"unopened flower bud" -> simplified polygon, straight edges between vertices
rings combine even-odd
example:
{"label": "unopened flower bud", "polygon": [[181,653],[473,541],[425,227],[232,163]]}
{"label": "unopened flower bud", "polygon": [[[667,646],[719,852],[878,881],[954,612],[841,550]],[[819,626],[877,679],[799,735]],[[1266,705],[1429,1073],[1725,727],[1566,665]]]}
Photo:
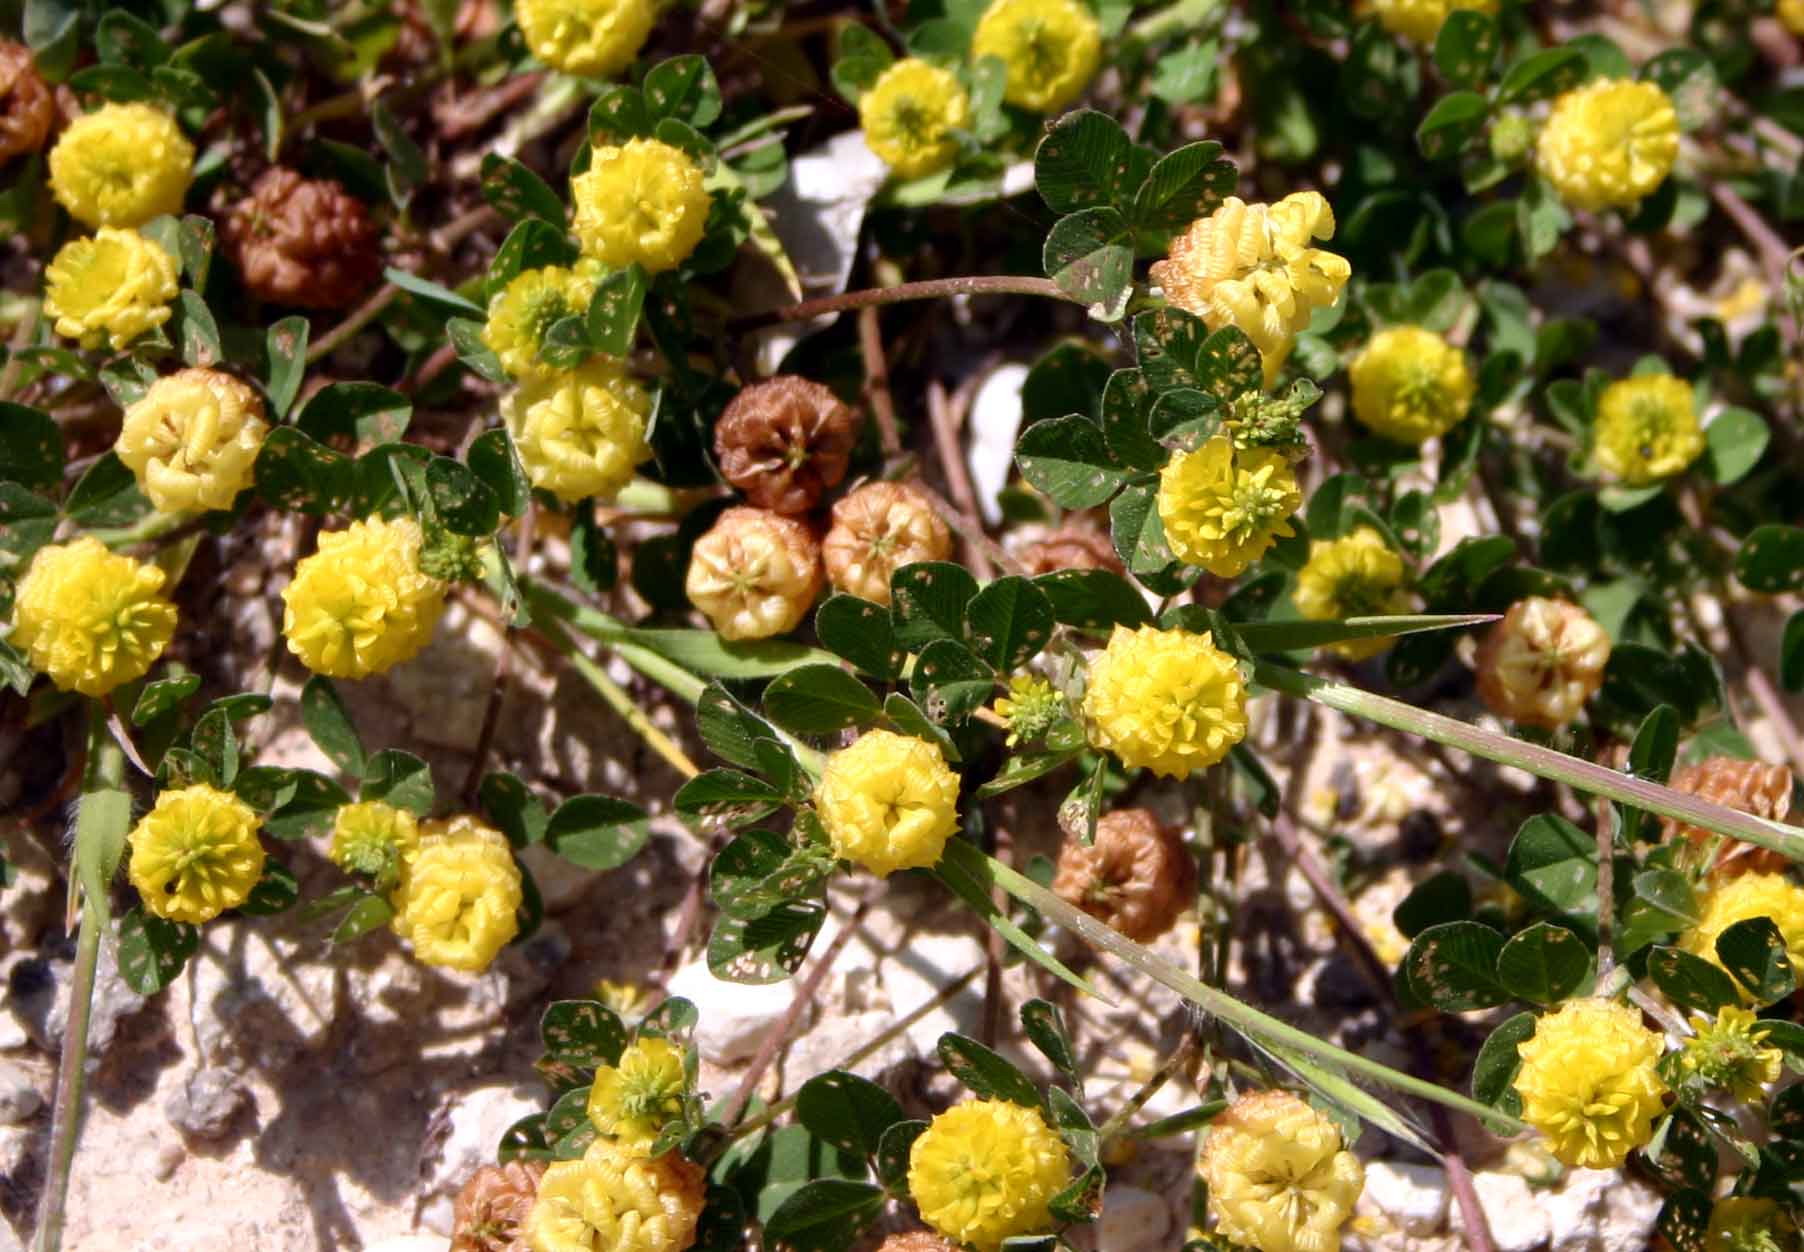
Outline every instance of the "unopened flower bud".
{"label": "unopened flower bud", "polygon": [[1067,839],[1060,851],[1053,890],[1062,897],[1136,942],[1147,942],[1166,932],[1195,900],[1198,878],[1196,861],[1178,832],[1164,825],[1150,810],[1138,808],[1112,811],[1099,818],[1093,843],[1087,846],[1077,839]]}
{"label": "unopened flower bud", "polygon": [[950,531],[923,494],[907,483],[871,481],[839,500],[832,509],[832,525],[822,548],[827,574],[834,588],[886,606],[891,598],[890,579],[896,569],[912,563],[945,560],[952,548]]}
{"label": "unopened flower bud", "polygon": [[822,385],[794,375],[781,375],[743,388],[725,408],[715,428],[715,453],[723,476],[754,505],[785,514],[799,514],[814,509],[824,492],[842,480],[859,433],[860,416]]}
{"label": "unopened flower bud", "polygon": [[685,585],[690,601],[708,617],[718,633],[727,640],[768,638],[797,628],[812,607],[822,583],[819,547],[805,523],[764,509],[738,507],[727,509],[693,547]]}
{"label": "unopened flower bud", "polygon": [[1534,144],[1535,132],[1533,125],[1527,117],[1519,112],[1508,110],[1498,113],[1492,122],[1489,134],[1489,143],[1492,156],[1502,163],[1513,166],[1525,158]]}
{"label": "unopened flower bud", "polygon": [[1569,602],[1533,596],[1513,603],[1502,620],[1493,625],[1477,651],[1477,688],[1486,705],[1499,716],[1525,724],[1556,730],[1574,720],[1601,685],[1611,649],[1609,637],[1600,625],[1581,608]]}

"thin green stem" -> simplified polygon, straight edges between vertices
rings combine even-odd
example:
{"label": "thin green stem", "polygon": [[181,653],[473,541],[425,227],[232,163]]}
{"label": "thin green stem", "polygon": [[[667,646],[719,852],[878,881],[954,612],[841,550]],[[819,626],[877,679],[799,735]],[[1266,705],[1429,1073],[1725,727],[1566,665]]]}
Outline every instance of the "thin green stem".
{"label": "thin green stem", "polygon": [[991,859],[992,879],[1019,900],[1088,943],[1109,953],[1259,1042],[1291,1050],[1403,1092],[1471,1114],[1510,1133],[1528,1129],[1522,1122],[1459,1094],[1334,1046],[1205,984],[1072,905],[1045,887]]}
{"label": "thin green stem", "polygon": [[1345,712],[1609,799],[1776,851],[1792,860],[1804,861],[1804,830],[1743,813],[1542,746],[1522,741],[1385,697],[1266,662],[1256,664],[1255,680],[1265,687]]}
{"label": "thin green stem", "polygon": [[63,1034],[52,1117],[48,1171],[33,1252],[61,1252],[68,1189],[81,1121],[93,993],[101,942],[108,923],[106,861],[116,866],[130,812],[129,796],[124,790],[125,755],[108,728],[105,713],[95,704],[88,734],[88,757],[76,827],[75,888],[83,898],[66,1026]]}
{"label": "thin green stem", "polygon": [[633,700],[601,667],[577,649],[561,626],[549,621],[541,621],[540,628],[551,642],[642,740],[685,778],[694,778],[701,771],[681,748],[653,723]]}
{"label": "thin green stem", "polygon": [[1033,295],[1080,304],[1085,302],[1061,289],[1051,279],[1002,275],[981,275],[919,281],[816,298],[733,319],[728,329],[741,332],[779,324],[809,321],[816,317],[869,307],[962,295],[1001,294]]}

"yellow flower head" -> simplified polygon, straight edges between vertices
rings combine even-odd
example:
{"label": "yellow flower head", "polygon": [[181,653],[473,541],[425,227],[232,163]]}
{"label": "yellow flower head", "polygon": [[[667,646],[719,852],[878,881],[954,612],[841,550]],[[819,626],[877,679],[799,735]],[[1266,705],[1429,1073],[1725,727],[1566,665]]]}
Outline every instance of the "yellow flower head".
{"label": "yellow flower head", "polygon": [[953,164],[959,147],[951,132],[971,124],[971,107],[968,95],[953,73],[918,59],[908,58],[889,65],[858,101],[860,123],[867,146],[901,178],[910,179],[937,172]]}
{"label": "yellow flower head", "polygon": [[1794,35],[1804,38],[1804,0],[1778,0],[1776,10],[1780,23]]}
{"label": "yellow flower head", "polygon": [[706,1178],[701,1168],[672,1152],[650,1159],[610,1139],[597,1139],[579,1160],[553,1162],[541,1178],[535,1200],[524,1225],[526,1245],[534,1252],[681,1252],[692,1245],[705,1198]]}
{"label": "yellow flower head", "polygon": [[1576,999],[1539,1018],[1532,1037],[1517,1046],[1522,1065],[1513,1083],[1523,1102],[1523,1118],[1547,1139],[1550,1150],[1564,1164],[1589,1168],[1617,1168],[1631,1152],[1650,1141],[1654,1121],[1663,1111],[1667,1088],[1655,1069],[1663,1048],[1662,1036],[1643,1025],[1639,1010],[1605,998]]}
{"label": "yellow flower head", "polygon": [[343,804],[335,815],[330,857],[335,864],[348,871],[368,876],[380,882],[392,881],[399,875],[403,862],[411,857],[418,847],[419,831],[417,819],[412,812],[378,801]]}
{"label": "yellow flower head", "polygon": [[1334,305],[1352,272],[1346,259],[1311,246],[1312,240],[1332,238],[1335,227],[1332,209],[1318,192],[1299,192],[1272,204],[1248,204],[1232,195],[1210,215],[1194,223],[1171,243],[1168,258],[1152,266],[1151,275],[1170,303],[1202,318],[1212,330],[1235,325],[1261,350],[1268,387],[1289,355],[1296,334],[1306,328],[1316,310]]}
{"label": "yellow flower head", "polygon": [[1703,1245],[1704,1252],[1790,1252],[1798,1246],[1797,1231],[1774,1199],[1746,1196],[1731,1196],[1717,1200],[1712,1209]]}
{"label": "yellow flower head", "polygon": [[666,1124],[682,1117],[686,1080],[683,1050],[666,1039],[647,1035],[625,1048],[617,1065],[597,1069],[587,1103],[587,1114],[599,1133],[612,1137],[624,1147],[642,1151],[650,1147]]}
{"label": "yellow flower head", "polygon": [[266,858],[257,836],[259,820],[254,810],[233,795],[206,784],[197,784],[160,793],[152,810],[141,819],[130,834],[129,876],[148,912],[171,921],[200,924],[244,903],[261,878]]}
{"label": "yellow flower head", "polygon": [[1184,779],[1196,770],[1218,763],[1246,734],[1245,687],[1235,659],[1214,645],[1211,635],[1144,626],[1134,631],[1117,625],[1104,651],[1091,658],[1083,707],[1092,743],[1114,754],[1125,766],[1150,768],[1156,775]]}
{"label": "yellow flower head", "polygon": [[908,1186],[924,1223],[948,1239],[983,1252],[993,1252],[1008,1237],[1046,1232],[1053,1225],[1048,1203],[1071,1181],[1068,1148],[1036,1109],[1001,1100],[968,1100],[936,1116],[910,1148]]}
{"label": "yellow flower head", "polygon": [[993,0],[976,25],[971,47],[972,59],[996,55],[1006,66],[1005,101],[1019,107],[1044,113],[1063,109],[1081,94],[1097,70],[1101,51],[1101,27],[1091,10],[1078,0]]}
{"label": "yellow flower head", "polygon": [[[1386,615],[1406,612],[1410,605],[1407,587],[1408,574],[1401,556],[1389,547],[1375,528],[1363,526],[1338,539],[1312,541],[1310,557],[1298,574],[1292,601],[1302,617],[1310,620],[1333,621],[1356,616]],[[1391,647],[1392,639],[1354,640],[1332,645],[1330,650],[1350,659],[1362,661]]]}
{"label": "yellow flower head", "polygon": [[1288,519],[1304,503],[1288,458],[1270,448],[1249,448],[1237,451],[1232,437],[1218,433],[1193,452],[1177,452],[1162,470],[1156,503],[1172,554],[1223,579],[1237,577],[1272,547],[1277,538],[1295,534]]}
{"label": "yellow flower head", "polygon": [[574,268],[552,266],[522,271],[491,299],[482,336],[484,344],[495,352],[504,369],[515,378],[552,370],[539,358],[547,330],[560,319],[585,315],[600,275],[600,265],[587,257]]}
{"label": "yellow flower head", "polygon": [[44,310],[54,321],[56,332],[90,349],[106,346],[119,350],[143,333],[163,324],[171,315],[170,303],[178,295],[178,263],[158,245],[133,231],[103,227],[92,237],[72,240],[61,247],[46,269]]}
{"label": "yellow flower head", "polygon": [[1717,939],[1734,924],[1754,918],[1768,918],[1776,925],[1785,943],[1787,954],[1795,970],[1804,971],[1804,890],[1780,873],[1751,873],[1725,879],[1712,879],[1698,902],[1700,918],[1696,925],[1682,933],[1678,943],[1683,950],[1723,967],[1717,952]]}
{"label": "yellow flower head", "polygon": [[517,913],[523,899],[522,878],[505,835],[470,816],[421,823],[417,851],[401,861],[400,883],[390,898],[395,911],[391,926],[412,948],[415,956],[425,964],[481,973],[518,931]]}
{"label": "yellow flower head", "polygon": [[514,11],[521,32],[533,56],[553,68],[574,75],[598,77],[610,76],[630,65],[648,37],[658,12],[654,0],[516,0]]}
{"label": "yellow flower head", "polygon": [[642,1015],[651,997],[644,988],[634,983],[602,979],[596,983],[591,993],[592,997],[624,1019],[630,1019]]}
{"label": "yellow flower head", "polygon": [[1443,23],[1452,11],[1464,9],[1494,14],[1498,8],[1498,0],[1373,0],[1372,6],[1381,25],[1394,34],[1422,45],[1432,45]]}
{"label": "yellow flower head", "polygon": [[1646,485],[1682,472],[1703,452],[1706,442],[1695,409],[1693,387],[1673,375],[1660,373],[1611,382],[1599,396],[1594,434],[1596,461],[1605,472],[1631,486]]}
{"label": "yellow flower head", "polygon": [[427,647],[445,603],[446,584],[420,570],[421,528],[411,517],[391,521],[372,517],[342,530],[320,533],[316,553],[302,560],[283,596],[286,607],[283,629],[290,649],[311,671],[337,678],[362,678],[408,660]]}
{"label": "yellow flower head", "polygon": [[1673,167],[1679,147],[1679,121],[1672,101],[1656,83],[1619,79],[1598,79],[1558,96],[1537,140],[1536,167],[1569,206],[1588,211],[1634,206],[1663,182]]}
{"label": "yellow flower head", "polygon": [[1010,748],[1023,741],[1032,741],[1047,733],[1065,713],[1064,697],[1045,679],[1034,675],[1017,675],[1010,679],[1007,695],[994,701],[993,710],[1010,725],[1006,743]]}
{"label": "yellow flower head", "polygon": [[881,876],[904,869],[927,868],[935,865],[957,826],[958,776],[949,768],[937,744],[883,730],[870,730],[850,746],[829,755],[813,800],[835,854]]}
{"label": "yellow flower head", "polygon": [[1447,432],[1465,417],[1476,389],[1464,353],[1430,330],[1415,326],[1396,326],[1376,333],[1349,367],[1353,411],[1358,420],[1378,435],[1413,447]]}
{"label": "yellow flower head", "polygon": [[1728,1005],[1719,1011],[1714,1021],[1698,1012],[1691,1019],[1695,1034],[1686,1041],[1679,1059],[1680,1071],[1689,1078],[1694,1076],[1705,1088],[1724,1088],[1743,1103],[1758,1104],[1765,1100],[1765,1088],[1778,1080],[1783,1068],[1783,1051],[1763,1044],[1764,1035],[1752,1010]]}
{"label": "yellow flower head", "polygon": [[1351,1216],[1364,1184],[1364,1168],[1353,1153],[1345,1149],[1335,1124],[1292,1093],[1272,1090],[1245,1094],[1210,1122],[1199,1168],[1208,1189],[1208,1204],[1219,1235],[1262,1252],[1334,1252],[1341,1247],[1341,1228]]}
{"label": "yellow flower head", "polygon": [[229,508],[240,491],[252,484],[255,461],[268,430],[262,401],[254,389],[230,375],[213,369],[189,368],[156,380],[139,400],[128,406],[114,450],[137,478],[145,494],[158,509],[166,513]]}
{"label": "yellow flower head", "polygon": [[674,268],[687,258],[704,236],[711,205],[702,170],[685,151],[657,140],[634,138],[622,146],[595,146],[588,170],[570,180],[575,212],[573,227],[584,253],[610,268],[622,269],[636,262],[651,274]]}
{"label": "yellow flower head", "polygon": [[32,667],[48,676],[59,689],[97,697],[144,675],[169,644],[177,619],[176,606],[161,593],[166,577],[162,568],[111,552],[90,535],[68,543],[40,548],[16,590],[11,644],[23,651]]}
{"label": "yellow flower head", "polygon": [[530,482],[569,503],[590,496],[610,501],[632,477],[635,468],[653,455],[645,438],[652,397],[627,374],[623,361],[598,354],[574,369],[524,377],[517,389],[502,398],[501,411],[514,440]]}
{"label": "yellow flower head", "polygon": [[147,104],[135,102],[122,104],[110,103],[76,120],[64,132],[49,156],[50,185],[56,198],[75,219],[92,228],[108,226],[134,228],[162,214],[179,214],[192,176],[194,150],[171,116]]}

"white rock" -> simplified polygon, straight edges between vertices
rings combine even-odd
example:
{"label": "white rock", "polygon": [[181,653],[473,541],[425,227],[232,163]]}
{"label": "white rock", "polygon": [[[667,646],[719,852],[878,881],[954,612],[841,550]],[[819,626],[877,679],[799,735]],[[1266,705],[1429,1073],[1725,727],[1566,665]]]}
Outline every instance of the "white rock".
{"label": "white rock", "polygon": [[1558,1190],[1541,1193],[1536,1199],[1547,1215],[1553,1235],[1552,1252],[1637,1252],[1648,1245],[1661,1207],[1661,1198],[1653,1188],[1613,1170],[1571,1169]]}
{"label": "white rock", "polygon": [[17,1125],[30,1119],[43,1107],[44,1097],[29,1073],[21,1067],[0,1060],[0,1125]]}
{"label": "white rock", "polygon": [[1520,1175],[1487,1171],[1474,1176],[1474,1188],[1487,1219],[1497,1252],[1531,1252],[1548,1241],[1552,1227],[1544,1196],[1535,1195]]}
{"label": "white rock", "polygon": [[1008,363],[991,372],[979,386],[973,398],[970,414],[970,448],[968,457],[979,508],[986,522],[992,525],[1000,523],[1002,515],[998,496],[1008,482],[1013,466],[1015,440],[1023,415],[1022,388],[1030,369],[1022,363]]}
{"label": "white rock", "polygon": [[445,1252],[445,1236],[434,1234],[408,1234],[388,1237],[363,1245],[364,1252]]}
{"label": "white rock", "polygon": [[1110,1184],[1105,1191],[1102,1213],[1096,1228],[1096,1245],[1098,1252],[1157,1252],[1166,1247],[1172,1220],[1170,1208],[1161,1196],[1139,1188],[1123,1184]]}
{"label": "white rock", "polygon": [[[983,942],[970,934],[920,934],[914,935],[902,948],[886,957],[880,967],[879,984],[887,994],[894,1017],[905,1017],[941,995],[943,989],[988,959]],[[979,977],[968,982],[956,995],[932,1009],[907,1028],[907,1037],[918,1051],[931,1056],[941,1035],[949,1031],[975,1035],[980,1028],[983,1009],[983,980]]]}
{"label": "white rock", "polygon": [[1449,1205],[1446,1174],[1443,1170],[1427,1165],[1375,1160],[1366,1167],[1364,1198],[1400,1229],[1411,1235],[1425,1235],[1437,1232],[1445,1220]]}
{"label": "white rock", "polygon": [[689,963],[674,973],[666,987],[670,995],[691,1000],[700,1012],[695,1039],[702,1058],[716,1065],[726,1065],[752,1057],[766,1033],[780,1021],[788,1009],[796,990],[792,981],[763,985],[736,984],[716,978],[702,960]]}
{"label": "white rock", "polygon": [[472,1173],[485,1164],[494,1164],[497,1147],[505,1131],[520,1119],[540,1111],[543,1104],[532,1084],[488,1085],[449,1094],[430,1119],[420,1161],[422,1213],[423,1223],[448,1238],[452,1232],[452,1199]]}

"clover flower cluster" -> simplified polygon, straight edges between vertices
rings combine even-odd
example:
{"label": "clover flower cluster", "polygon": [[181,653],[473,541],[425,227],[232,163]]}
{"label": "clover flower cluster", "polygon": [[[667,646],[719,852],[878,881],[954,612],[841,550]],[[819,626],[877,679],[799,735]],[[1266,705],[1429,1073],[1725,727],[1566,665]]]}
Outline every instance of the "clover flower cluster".
{"label": "clover flower cluster", "polygon": [[1065,1144],[1036,1108],[997,1099],[976,1099],[963,1102],[936,1116],[909,1149],[908,1187],[924,1223],[948,1239],[981,1252],[994,1252],[1009,1237],[1046,1232],[1051,1226],[1050,1202],[1070,1181],[1070,1156]]}
{"label": "clover flower cluster", "polygon": [[850,746],[829,756],[813,800],[835,855],[882,877],[904,869],[933,867],[957,828],[958,776],[946,763],[937,744],[885,730],[870,730]]}

